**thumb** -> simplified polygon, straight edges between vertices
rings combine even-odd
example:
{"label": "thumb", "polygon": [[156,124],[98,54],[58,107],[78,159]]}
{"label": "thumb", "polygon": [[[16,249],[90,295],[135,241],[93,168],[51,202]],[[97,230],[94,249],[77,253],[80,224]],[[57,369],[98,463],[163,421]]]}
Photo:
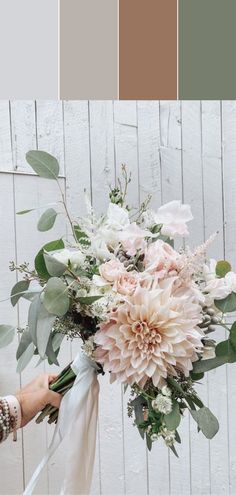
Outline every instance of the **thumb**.
{"label": "thumb", "polygon": [[62,398],[61,395],[53,391],[49,390],[47,392],[47,404],[49,404],[53,406],[54,407],[58,408],[60,407],[60,403]]}

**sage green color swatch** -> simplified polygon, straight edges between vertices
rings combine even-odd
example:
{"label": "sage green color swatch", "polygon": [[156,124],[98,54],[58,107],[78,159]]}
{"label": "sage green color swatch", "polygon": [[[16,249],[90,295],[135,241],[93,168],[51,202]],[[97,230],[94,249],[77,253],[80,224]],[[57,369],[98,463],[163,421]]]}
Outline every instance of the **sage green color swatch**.
{"label": "sage green color swatch", "polygon": [[211,100],[224,99],[236,99],[236,65],[235,58],[236,36],[236,0],[179,0],[179,99],[183,99],[187,100],[194,99],[207,99]]}

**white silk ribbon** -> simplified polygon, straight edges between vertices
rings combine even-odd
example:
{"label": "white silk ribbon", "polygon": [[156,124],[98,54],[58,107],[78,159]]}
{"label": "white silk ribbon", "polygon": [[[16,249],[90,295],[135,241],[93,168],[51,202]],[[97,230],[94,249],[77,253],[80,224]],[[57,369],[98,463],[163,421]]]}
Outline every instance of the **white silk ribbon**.
{"label": "white silk ribbon", "polygon": [[97,428],[98,406],[99,384],[97,378],[97,372],[98,368],[95,362],[81,352],[79,352],[72,364],[71,367],[77,376],[73,386],[69,392],[62,398],[58,420],[51,443],[46,454],[38,466],[25,490],[23,495],[31,495],[38,481],[40,474],[66,435],[68,435],[69,452],[66,461],[66,470],[61,495],[89,495],[91,485],[96,447],[96,434]]}

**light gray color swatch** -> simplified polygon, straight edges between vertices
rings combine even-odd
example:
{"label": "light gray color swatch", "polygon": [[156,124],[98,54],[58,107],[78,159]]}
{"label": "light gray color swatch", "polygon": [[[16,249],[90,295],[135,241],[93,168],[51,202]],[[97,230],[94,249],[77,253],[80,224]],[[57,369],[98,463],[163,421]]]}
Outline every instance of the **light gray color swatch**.
{"label": "light gray color swatch", "polygon": [[46,99],[54,99],[58,98],[58,0],[0,0],[0,98],[21,99],[29,99],[33,98]]}

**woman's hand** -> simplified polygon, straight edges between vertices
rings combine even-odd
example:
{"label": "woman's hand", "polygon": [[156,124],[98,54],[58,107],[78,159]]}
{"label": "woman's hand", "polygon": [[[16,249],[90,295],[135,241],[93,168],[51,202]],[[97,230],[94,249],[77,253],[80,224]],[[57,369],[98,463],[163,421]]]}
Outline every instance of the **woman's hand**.
{"label": "woman's hand", "polygon": [[34,416],[44,408],[48,404],[49,404],[57,408],[59,408],[61,400],[61,396],[57,393],[49,390],[49,386],[52,381],[56,378],[56,375],[41,374],[31,382],[20,390],[15,395],[20,404],[22,416],[21,427],[23,427],[34,418]]}

